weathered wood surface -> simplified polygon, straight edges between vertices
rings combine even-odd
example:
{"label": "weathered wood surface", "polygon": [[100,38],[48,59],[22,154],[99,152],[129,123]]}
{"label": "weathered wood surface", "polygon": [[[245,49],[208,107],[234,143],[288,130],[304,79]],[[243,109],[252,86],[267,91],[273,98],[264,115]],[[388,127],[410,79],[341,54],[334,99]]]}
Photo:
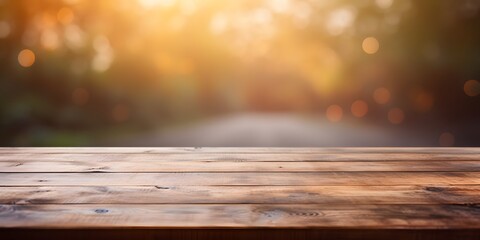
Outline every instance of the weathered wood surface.
{"label": "weathered wood surface", "polygon": [[100,160],[96,159],[88,160],[88,156],[83,159],[71,161],[63,160],[14,160],[4,161],[0,160],[0,171],[6,173],[10,172],[13,173],[27,172],[31,173],[52,172],[70,172],[74,173],[91,172],[131,173],[146,172],[330,172],[334,171],[353,172],[365,171],[386,172],[397,172],[401,171],[410,172],[439,172],[480,171],[480,161],[471,160],[467,161],[382,161],[320,161],[276,162],[254,161],[209,161],[195,160],[189,161],[161,160],[160,157],[158,161],[152,160]]}
{"label": "weathered wood surface", "polygon": [[350,186],[169,186],[78,186],[74,187],[66,186],[3,187],[0,197],[0,204],[28,205],[33,204],[160,204],[173,204],[177,203],[194,204],[200,203],[223,204],[347,204],[351,205],[360,204],[468,204],[480,202],[480,185],[428,186],[415,185],[389,186],[355,186]]}
{"label": "weathered wood surface", "polygon": [[346,185],[373,185],[386,186],[422,184],[439,184],[443,185],[456,184],[480,184],[480,172],[342,172],[320,172],[316,173],[308,172],[241,172],[221,173],[189,172],[167,173],[48,173],[1,173],[1,181],[0,186],[133,186],[146,186],[150,185],[165,186],[216,186],[220,185],[239,186],[245,185],[256,186],[280,186],[284,185],[291,186],[323,186]]}
{"label": "weathered wood surface", "polygon": [[[21,236],[12,230],[30,228],[63,229],[118,229],[122,228],[151,229],[224,229],[252,229],[263,228],[285,230],[311,229],[331,232],[322,235],[317,232],[301,236],[334,236],[332,231],[340,229],[374,231],[413,230],[427,232],[426,238],[434,236],[444,239],[448,236],[465,239],[480,239],[480,148],[0,148],[0,236]],[[442,235],[434,233],[439,229],[455,231]],[[407,235],[413,239],[423,239],[422,234]],[[357,234],[355,240],[377,234],[367,235]],[[146,239],[156,239],[149,235]]]}
{"label": "weathered wood surface", "polygon": [[156,227],[160,228],[177,227],[283,227],[289,228],[326,227],[361,228],[473,228],[478,225],[480,214],[476,206],[466,205],[389,205],[339,205],[291,204],[287,205],[271,204],[181,204],[119,205],[115,204],[73,205],[63,205],[50,204],[46,205],[3,205],[1,211],[10,215],[10,221],[2,221],[2,226],[9,227],[16,227],[20,218],[22,226],[63,227]]}

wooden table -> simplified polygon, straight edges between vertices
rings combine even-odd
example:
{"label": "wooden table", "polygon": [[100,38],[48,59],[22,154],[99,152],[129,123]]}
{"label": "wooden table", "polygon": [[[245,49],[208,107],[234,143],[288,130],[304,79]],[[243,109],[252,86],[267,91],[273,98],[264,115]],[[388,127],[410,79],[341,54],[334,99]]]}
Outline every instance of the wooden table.
{"label": "wooden table", "polygon": [[480,239],[480,148],[0,148],[0,239],[253,239],[472,239]]}

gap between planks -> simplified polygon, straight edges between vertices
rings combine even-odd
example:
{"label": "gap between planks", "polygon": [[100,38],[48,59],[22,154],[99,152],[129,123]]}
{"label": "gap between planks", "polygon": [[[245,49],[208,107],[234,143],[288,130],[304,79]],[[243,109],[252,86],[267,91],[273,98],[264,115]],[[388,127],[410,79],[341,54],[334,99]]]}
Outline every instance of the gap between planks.
{"label": "gap between planks", "polygon": [[97,186],[110,185],[165,185],[178,186],[187,185],[196,186],[219,185],[269,185],[273,186],[284,185],[316,186],[321,185],[377,185],[381,186],[396,185],[435,184],[445,185],[466,184],[473,185],[480,184],[480,172],[327,172],[305,173],[301,172],[293,173],[277,172],[255,173],[201,173],[187,172],[185,173],[0,173],[1,186],[50,186],[93,185]]}
{"label": "gap between planks", "polygon": [[87,160],[98,161],[182,161],[191,162],[189,161],[233,162],[241,162],[245,161],[260,162],[298,162],[302,161],[309,162],[325,161],[323,162],[340,161],[435,161],[463,161],[467,160],[474,161],[480,161],[480,154],[464,154],[460,153],[456,154],[446,153],[404,153],[398,154],[368,153],[321,153],[317,154],[295,153],[290,154],[270,153],[261,154],[253,153],[230,153],[226,154],[212,153],[199,154],[195,153],[187,153],[183,154],[173,153],[145,153],[129,154],[114,152],[116,153],[60,153],[56,154],[48,153],[4,153],[0,154],[0,161],[83,161]]}

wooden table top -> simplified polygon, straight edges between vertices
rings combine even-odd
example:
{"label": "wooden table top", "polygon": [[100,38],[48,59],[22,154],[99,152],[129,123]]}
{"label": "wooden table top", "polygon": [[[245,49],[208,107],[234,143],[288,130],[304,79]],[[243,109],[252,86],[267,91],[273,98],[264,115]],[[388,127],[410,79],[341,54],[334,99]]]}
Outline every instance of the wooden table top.
{"label": "wooden table top", "polygon": [[0,229],[16,230],[21,228],[42,229],[114,229],[118,228],[137,229],[228,229],[305,229],[408,230],[464,230],[474,237],[480,237],[480,148],[0,148]]}

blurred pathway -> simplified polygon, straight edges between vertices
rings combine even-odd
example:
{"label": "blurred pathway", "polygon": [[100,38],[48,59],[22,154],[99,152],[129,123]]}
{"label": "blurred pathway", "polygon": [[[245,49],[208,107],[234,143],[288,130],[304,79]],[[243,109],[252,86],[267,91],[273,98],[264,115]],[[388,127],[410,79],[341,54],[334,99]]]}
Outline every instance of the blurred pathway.
{"label": "blurred pathway", "polygon": [[346,122],[332,124],[324,119],[315,119],[292,114],[280,114],[244,113],[242,114],[231,115],[199,122],[191,125],[145,134],[116,142],[108,145],[123,146],[173,146],[234,147],[294,147],[369,146],[431,146],[435,143],[430,140],[398,130],[385,129],[378,127],[356,125]]}

